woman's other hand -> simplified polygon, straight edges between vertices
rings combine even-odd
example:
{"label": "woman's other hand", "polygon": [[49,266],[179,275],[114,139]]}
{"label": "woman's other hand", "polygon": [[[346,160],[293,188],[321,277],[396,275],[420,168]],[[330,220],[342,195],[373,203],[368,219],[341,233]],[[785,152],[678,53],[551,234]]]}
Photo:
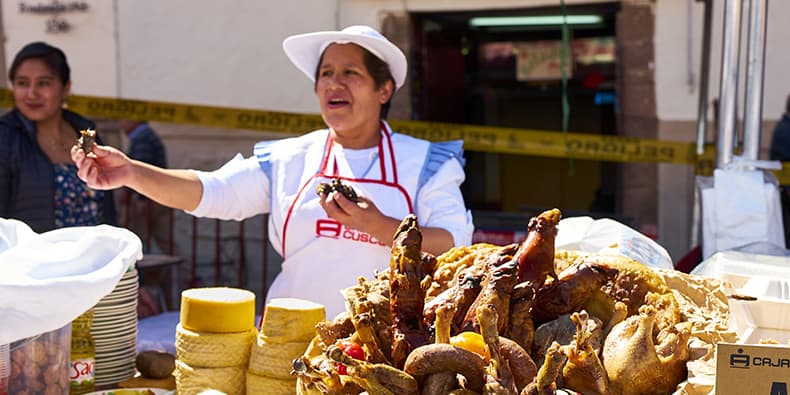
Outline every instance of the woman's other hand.
{"label": "woman's other hand", "polygon": [[351,228],[361,231],[367,231],[371,223],[376,221],[380,221],[384,216],[372,201],[366,197],[362,196],[358,196],[358,203],[346,198],[341,192],[333,191],[319,199],[321,205],[327,213],[330,218],[334,219]]}
{"label": "woman's other hand", "polygon": [[358,196],[358,201],[354,202],[347,198],[341,193],[334,191],[319,199],[321,205],[324,209],[329,217],[336,220],[345,226],[371,235],[386,244],[391,242],[393,233],[399,223],[398,221],[392,218],[385,216],[371,200],[364,196]]}
{"label": "woman's other hand", "polygon": [[117,188],[128,184],[129,178],[131,177],[132,167],[131,160],[122,152],[112,147],[106,146],[94,145],[93,153],[87,154],[75,144],[71,149],[71,157],[78,169],[78,177],[84,181],[91,188],[104,190]]}
{"label": "woman's other hand", "polygon": [[[359,231],[367,233],[387,245],[391,244],[395,233],[402,220],[389,217],[383,214],[371,200],[364,196],[359,195],[359,202],[353,202],[337,191],[326,194],[319,201],[329,217],[336,220],[346,226]],[[446,251],[454,245],[452,236],[446,229],[422,226],[421,230],[423,237],[422,250],[438,256]]]}

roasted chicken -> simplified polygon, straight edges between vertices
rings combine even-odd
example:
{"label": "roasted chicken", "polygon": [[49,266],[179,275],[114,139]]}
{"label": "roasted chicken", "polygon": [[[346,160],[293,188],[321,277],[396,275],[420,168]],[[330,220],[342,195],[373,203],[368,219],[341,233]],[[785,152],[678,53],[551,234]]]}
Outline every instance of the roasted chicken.
{"label": "roasted chicken", "polygon": [[654,339],[653,330],[657,315],[656,308],[652,305],[645,305],[639,309],[639,313],[616,325],[605,339],[602,358],[609,380],[612,395],[663,394],[671,393],[675,387],[686,375],[686,363],[689,357],[688,341],[690,334],[688,323],[666,328]]}

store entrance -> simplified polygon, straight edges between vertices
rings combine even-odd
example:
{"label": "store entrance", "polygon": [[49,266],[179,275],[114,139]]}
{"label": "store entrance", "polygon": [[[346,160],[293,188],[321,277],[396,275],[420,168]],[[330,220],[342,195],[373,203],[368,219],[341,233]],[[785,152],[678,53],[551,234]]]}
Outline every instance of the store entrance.
{"label": "store entrance", "polygon": [[[563,44],[560,26],[544,18],[562,15],[560,8],[536,8],[479,12],[419,13],[412,15],[415,36],[413,108],[416,118],[422,120],[496,126],[562,132],[563,112],[563,97],[567,98],[569,109],[569,132],[617,135],[615,100],[616,96],[615,17],[619,5],[607,3],[566,8],[573,22],[585,20],[589,23],[572,24],[569,29],[570,57],[567,62],[567,91],[563,93],[561,78],[561,49]],[[616,165],[610,163],[521,155],[466,151],[467,180],[462,187],[468,207],[476,211],[530,214],[551,207],[561,208],[566,215],[614,216],[616,208]],[[497,17],[533,17],[517,21],[500,21]]]}

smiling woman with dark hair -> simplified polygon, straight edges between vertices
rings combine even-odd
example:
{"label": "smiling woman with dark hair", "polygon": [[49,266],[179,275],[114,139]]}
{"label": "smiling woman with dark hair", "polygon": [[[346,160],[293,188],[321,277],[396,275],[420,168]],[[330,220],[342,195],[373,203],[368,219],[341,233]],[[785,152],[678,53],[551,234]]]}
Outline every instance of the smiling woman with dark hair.
{"label": "smiling woman with dark hair", "polygon": [[368,26],[352,26],[340,31],[317,32],[290,36],[282,44],[290,60],[309,78],[313,79],[322,117],[328,127],[299,137],[258,143],[251,157],[244,159],[239,155],[214,172],[163,169],[132,160],[117,150],[100,146],[87,155],[76,147],[72,149],[72,157],[80,168],[79,174],[89,185],[99,188],[130,187],[160,203],[185,210],[195,215],[229,219],[241,219],[263,213],[270,213],[268,226],[274,248],[283,258],[282,270],[273,283],[266,297],[297,297],[324,304],[328,315],[332,316],[344,310],[344,301],[338,290],[356,284],[359,276],[370,276],[389,267],[392,239],[401,220],[409,214],[416,214],[422,233],[422,250],[438,255],[454,246],[470,244],[473,225],[459,189],[464,179],[462,141],[433,143],[394,132],[384,119],[392,96],[405,82],[407,62],[402,51],[378,32]]}
{"label": "smiling woman with dark hair", "polygon": [[0,118],[0,217],[19,219],[39,233],[61,227],[115,223],[115,214],[111,193],[88,188],[77,176],[77,170],[70,156],[70,149],[80,134],[79,130],[94,129],[94,123],[62,107],[71,88],[70,70],[65,54],[59,49],[43,42],[33,42],[22,48],[13,59],[9,72],[15,108]]}

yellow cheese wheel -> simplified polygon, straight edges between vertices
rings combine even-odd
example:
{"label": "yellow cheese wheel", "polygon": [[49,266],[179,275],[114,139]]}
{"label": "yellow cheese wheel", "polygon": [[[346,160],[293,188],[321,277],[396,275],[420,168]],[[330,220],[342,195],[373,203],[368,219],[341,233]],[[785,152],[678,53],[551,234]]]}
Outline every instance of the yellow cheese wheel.
{"label": "yellow cheese wheel", "polygon": [[293,379],[290,373],[293,366],[293,360],[304,354],[310,342],[269,343],[260,336],[259,336],[256,344],[252,346],[249,362],[249,371],[255,374],[284,379]]}
{"label": "yellow cheese wheel", "polygon": [[246,367],[242,366],[215,368],[205,368],[193,367],[176,359],[176,367],[174,374],[176,380],[177,394],[182,395],[193,395],[213,393],[221,393],[229,395],[241,395],[245,394]]}
{"label": "yellow cheese wheel", "polygon": [[255,294],[247,290],[223,287],[210,287],[208,288],[200,288],[188,289],[182,292],[180,315],[180,323],[183,328],[198,332],[224,333],[245,332],[254,327],[255,323]]}
{"label": "yellow cheese wheel", "polygon": [[255,341],[257,331],[254,327],[245,332],[227,333],[211,333],[190,331],[178,324],[176,328],[176,338],[175,345],[177,359],[193,367],[216,367],[247,366],[249,359],[251,347]]}
{"label": "yellow cheese wheel", "polygon": [[325,320],[325,309],[323,305],[305,300],[293,298],[273,298],[267,305],[262,319],[261,334],[266,342],[271,343],[308,342],[315,336],[315,325],[319,322]]}
{"label": "yellow cheese wheel", "polygon": [[263,394],[270,395],[292,395],[296,394],[296,379],[280,379],[257,375],[248,371],[246,378],[247,384],[246,394],[251,395]]}

